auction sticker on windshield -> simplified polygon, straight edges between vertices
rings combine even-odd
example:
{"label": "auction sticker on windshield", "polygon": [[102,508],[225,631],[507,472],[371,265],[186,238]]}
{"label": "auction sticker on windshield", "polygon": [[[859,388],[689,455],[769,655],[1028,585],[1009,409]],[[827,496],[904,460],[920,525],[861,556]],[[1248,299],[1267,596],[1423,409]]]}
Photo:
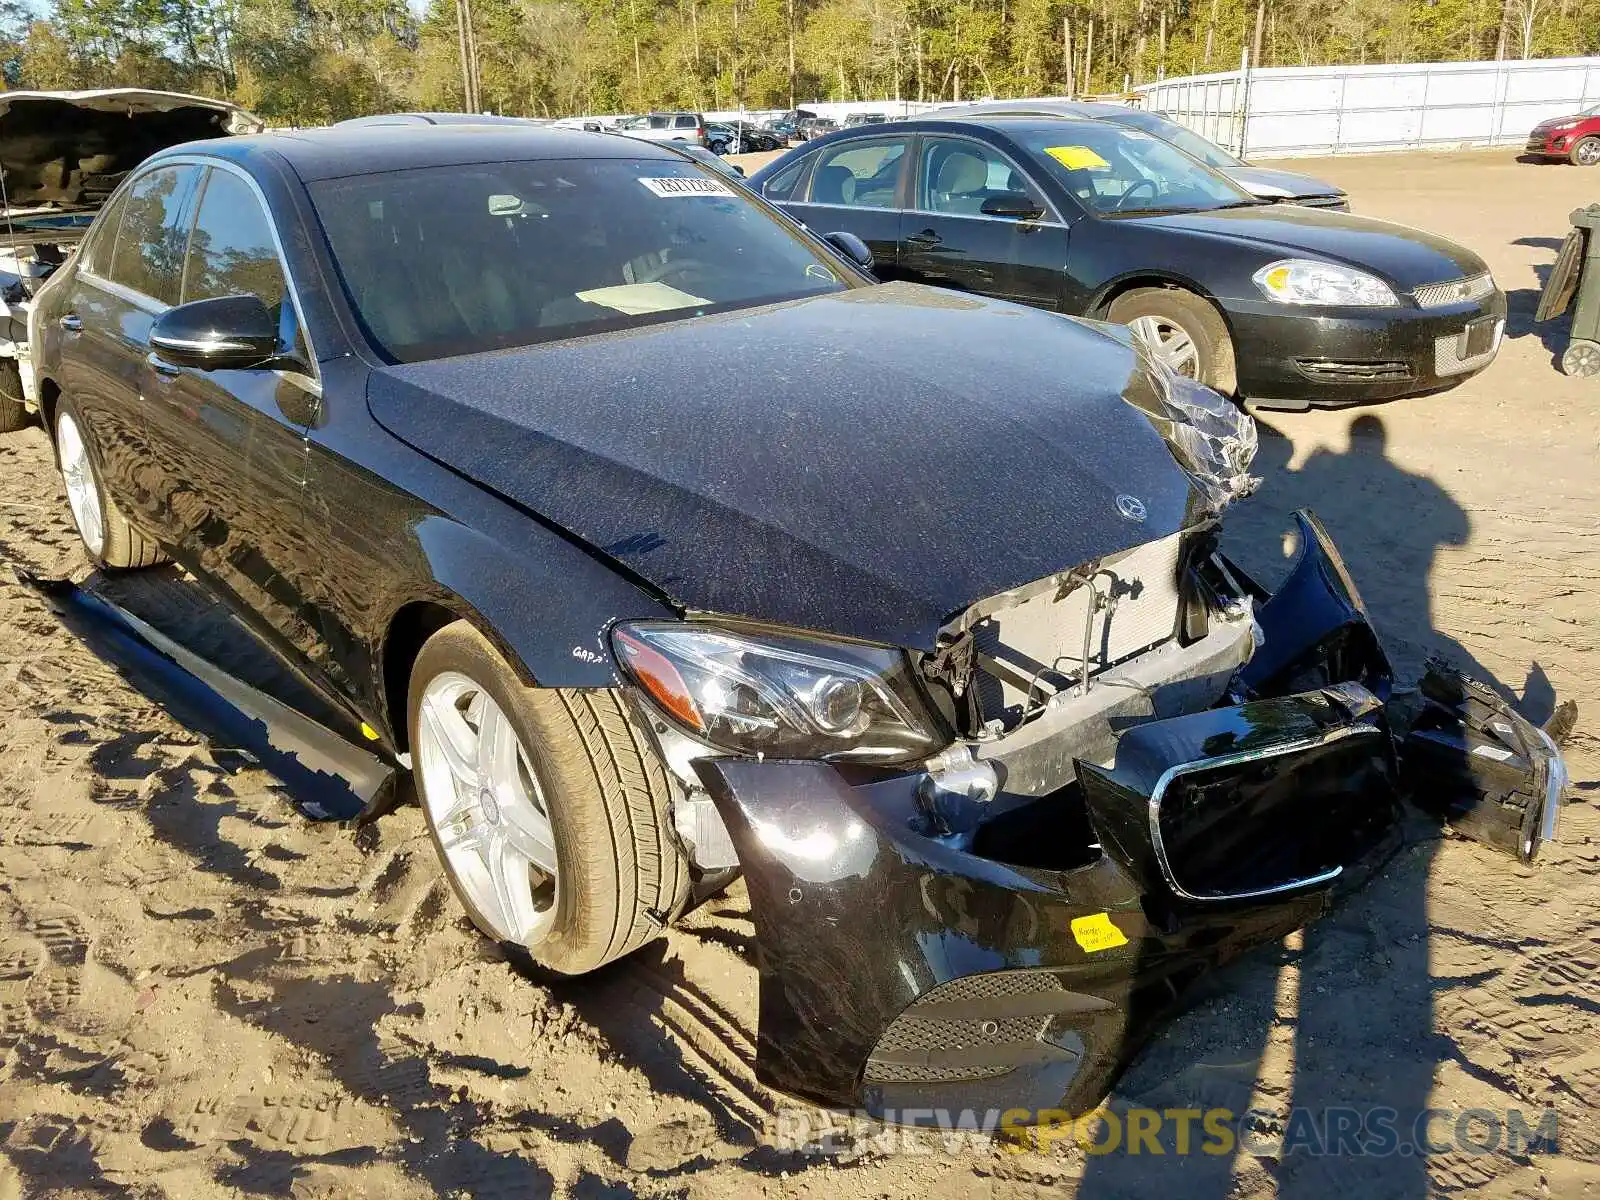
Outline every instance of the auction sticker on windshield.
{"label": "auction sticker on windshield", "polygon": [[655,195],[662,198],[690,197],[701,196],[731,197],[735,194],[730,187],[719,180],[706,177],[640,177],[638,181]]}
{"label": "auction sticker on windshield", "polygon": [[1109,169],[1110,163],[1088,146],[1069,146],[1046,147],[1045,152],[1068,169],[1075,170],[1083,169],[1098,170]]}

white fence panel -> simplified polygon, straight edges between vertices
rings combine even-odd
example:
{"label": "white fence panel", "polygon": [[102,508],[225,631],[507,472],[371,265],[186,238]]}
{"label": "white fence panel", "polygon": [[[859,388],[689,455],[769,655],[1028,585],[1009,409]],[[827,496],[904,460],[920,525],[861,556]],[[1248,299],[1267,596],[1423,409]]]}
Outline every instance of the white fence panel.
{"label": "white fence panel", "polygon": [[1496,145],[1520,142],[1537,122],[1600,102],[1600,57],[1575,59],[1299,68],[1262,68],[1202,76],[1171,78],[1137,88],[1146,107],[1160,110],[1215,141],[1254,157]]}

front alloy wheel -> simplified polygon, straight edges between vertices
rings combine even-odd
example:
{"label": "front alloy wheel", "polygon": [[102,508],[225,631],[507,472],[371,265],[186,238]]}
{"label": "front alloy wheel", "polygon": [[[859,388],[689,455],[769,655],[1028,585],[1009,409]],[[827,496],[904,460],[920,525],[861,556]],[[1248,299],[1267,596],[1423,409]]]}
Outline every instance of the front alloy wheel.
{"label": "front alloy wheel", "polygon": [[455,621],[428,638],[412,667],[406,714],[416,785],[426,820],[448,880],[473,923],[516,958],[568,976],[590,971],[657,937],[682,909],[689,895],[689,866],[676,841],[669,814],[671,783],[648,730],[636,724],[619,691],[530,687],[485,635],[466,621]]}
{"label": "front alloy wheel", "polygon": [[548,936],[557,909],[559,874],[554,833],[545,797],[522,744],[506,715],[486,690],[460,672],[442,672],[428,683],[422,695],[417,752],[423,799],[449,872],[495,938],[532,949]]}
{"label": "front alloy wheel", "polygon": [[1600,164],[1600,136],[1589,135],[1579,139],[1572,147],[1569,153],[1570,159],[1575,165],[1588,167]]}

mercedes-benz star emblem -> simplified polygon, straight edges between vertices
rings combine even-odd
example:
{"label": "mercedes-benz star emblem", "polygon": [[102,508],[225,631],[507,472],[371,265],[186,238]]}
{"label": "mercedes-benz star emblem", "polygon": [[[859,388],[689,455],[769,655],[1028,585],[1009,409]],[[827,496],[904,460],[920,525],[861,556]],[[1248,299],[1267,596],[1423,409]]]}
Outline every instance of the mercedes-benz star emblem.
{"label": "mercedes-benz star emblem", "polygon": [[1141,522],[1145,520],[1147,515],[1147,509],[1145,504],[1139,497],[1128,494],[1118,494],[1115,499],[1115,504],[1118,511],[1124,518],[1132,521]]}

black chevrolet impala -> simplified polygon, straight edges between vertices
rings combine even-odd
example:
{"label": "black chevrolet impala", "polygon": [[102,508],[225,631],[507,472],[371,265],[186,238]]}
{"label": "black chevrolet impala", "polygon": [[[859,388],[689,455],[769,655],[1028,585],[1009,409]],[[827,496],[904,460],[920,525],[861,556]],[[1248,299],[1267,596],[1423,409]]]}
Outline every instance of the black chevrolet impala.
{"label": "black chevrolet impala", "polygon": [[1371,218],[1266,201],[1163,140],[1110,121],[1042,116],[978,116],[954,120],[934,115],[874,129],[847,130],[790,152],[752,176],[752,186],[815,229],[852,231],[869,243],[879,277],[928,283],[1132,325],[1176,369],[1222,390],[1277,406],[1336,405],[1443,390],[1489,366],[1505,328],[1505,299],[1478,255],[1439,236]]}
{"label": "black chevrolet impala", "polygon": [[[1301,516],[1301,560],[1271,597],[1216,552],[1216,516],[1249,485],[1254,425],[1215,393],[1173,373],[1125,330],[911,284],[882,285],[749,192],[672,149],[606,135],[499,127],[396,127],[242,138],[163,151],[132,174],[40,298],[35,321],[43,404],[83,543],[104,569],[177,559],[413,777],[444,871],[482,932],[554,974],[582,973],[637,948],[744,871],[758,937],[762,996],[758,1070],[774,1085],[830,1103],[1091,1105],[1164,1004],[1209,963],[1303,922],[1390,819],[1397,754],[1384,705],[1390,673],[1349,574],[1314,517]],[[1554,814],[1535,788],[1530,837]]]}

